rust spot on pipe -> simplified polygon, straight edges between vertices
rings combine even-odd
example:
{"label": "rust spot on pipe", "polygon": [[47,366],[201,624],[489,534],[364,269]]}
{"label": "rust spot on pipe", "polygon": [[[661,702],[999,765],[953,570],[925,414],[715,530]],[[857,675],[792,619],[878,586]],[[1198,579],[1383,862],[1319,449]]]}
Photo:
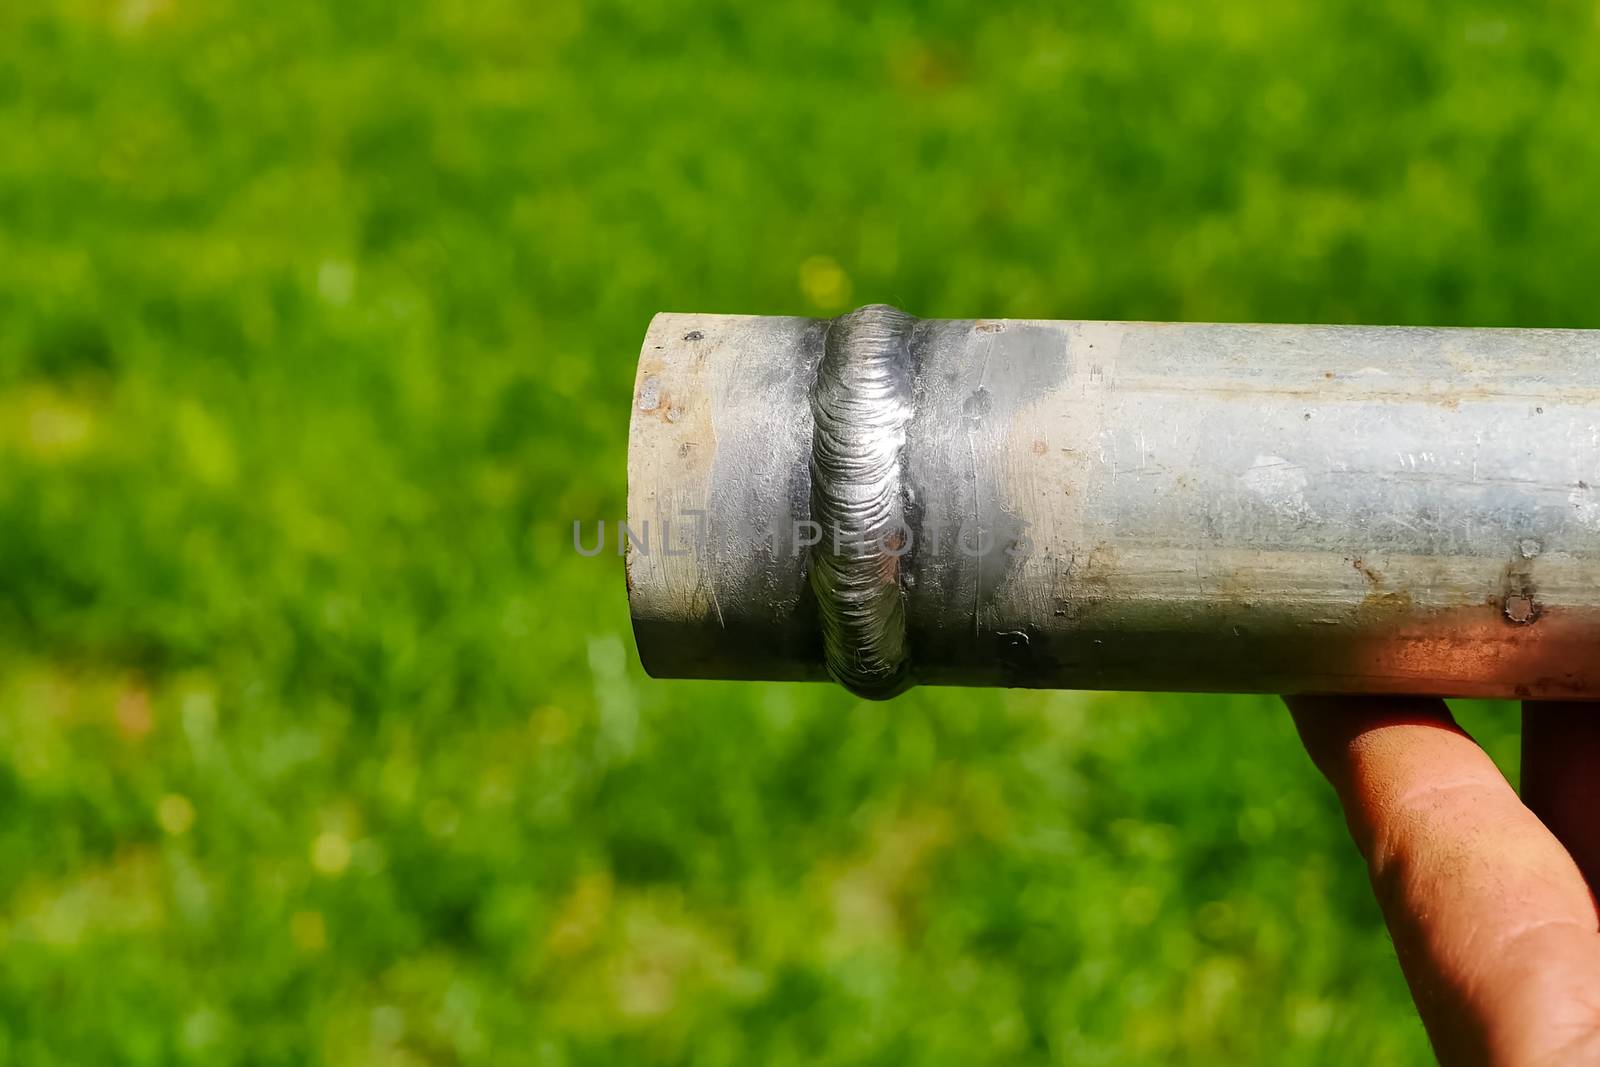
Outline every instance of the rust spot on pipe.
{"label": "rust spot on pipe", "polygon": [[1369,616],[1403,618],[1410,615],[1413,609],[1413,598],[1410,592],[1402,591],[1379,592],[1375,591],[1364,597],[1362,607]]}
{"label": "rust spot on pipe", "polygon": [[1542,548],[1534,539],[1524,539],[1519,543],[1511,561],[1507,563],[1503,575],[1501,596],[1497,600],[1504,619],[1512,625],[1530,625],[1538,621],[1543,612],[1543,607],[1536,597],[1536,586],[1532,576],[1532,568]]}
{"label": "rust spot on pipe", "polygon": [[650,414],[667,423],[675,423],[683,416],[683,405],[672,399],[661,385],[659,378],[653,375],[645,378],[641,384],[637,401],[638,411]]}
{"label": "rust spot on pipe", "polygon": [[1508,596],[1504,603],[1504,613],[1507,619],[1513,623],[1520,624],[1532,623],[1538,617],[1538,605],[1530,596],[1518,594]]}

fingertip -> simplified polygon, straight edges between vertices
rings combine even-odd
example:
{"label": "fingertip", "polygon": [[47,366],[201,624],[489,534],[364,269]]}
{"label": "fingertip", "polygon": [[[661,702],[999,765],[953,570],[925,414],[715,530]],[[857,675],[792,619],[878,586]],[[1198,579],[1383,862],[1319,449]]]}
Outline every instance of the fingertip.
{"label": "fingertip", "polygon": [[1304,746],[1320,770],[1339,785],[1339,772],[1356,755],[1361,742],[1388,728],[1421,727],[1438,729],[1466,737],[1442,699],[1427,697],[1372,695],[1333,695],[1303,694],[1284,697]]}

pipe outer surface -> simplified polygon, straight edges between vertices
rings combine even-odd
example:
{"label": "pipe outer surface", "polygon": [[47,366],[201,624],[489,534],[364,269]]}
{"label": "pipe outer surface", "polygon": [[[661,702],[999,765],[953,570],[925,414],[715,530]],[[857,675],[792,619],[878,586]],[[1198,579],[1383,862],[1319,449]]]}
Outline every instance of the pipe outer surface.
{"label": "pipe outer surface", "polygon": [[833,320],[661,313],[651,323],[640,357],[630,427],[627,528],[619,533],[639,651],[655,677],[838,681],[865,697],[890,696],[913,684],[1243,692],[1370,692],[1537,698],[1600,697],[1600,331],[919,319],[879,304]]}

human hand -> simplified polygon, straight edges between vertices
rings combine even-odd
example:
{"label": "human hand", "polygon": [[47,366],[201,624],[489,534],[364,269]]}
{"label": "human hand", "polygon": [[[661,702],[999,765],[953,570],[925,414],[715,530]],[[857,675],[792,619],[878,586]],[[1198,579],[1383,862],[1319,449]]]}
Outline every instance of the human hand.
{"label": "human hand", "polygon": [[1447,1066],[1484,1064],[1548,1067],[1600,1063],[1600,926],[1592,888],[1600,874],[1600,705],[1527,703],[1523,715],[1522,800],[1487,756],[1455,722],[1442,700],[1387,697],[1286,697],[1310,757],[1335,787],[1371,879],[1414,999],[1441,1062]]}

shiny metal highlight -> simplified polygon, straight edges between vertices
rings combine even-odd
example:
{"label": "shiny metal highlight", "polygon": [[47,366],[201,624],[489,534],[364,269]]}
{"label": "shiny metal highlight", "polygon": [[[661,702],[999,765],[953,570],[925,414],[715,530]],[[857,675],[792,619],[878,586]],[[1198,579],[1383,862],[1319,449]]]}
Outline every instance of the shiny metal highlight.
{"label": "shiny metal highlight", "polygon": [[910,658],[906,637],[905,608],[900,581],[902,558],[910,546],[902,472],[902,455],[912,414],[911,331],[916,319],[887,305],[871,305],[832,321],[810,401],[815,425],[810,459],[812,515],[820,539],[810,549],[810,585],[816,597],[826,665],[833,678],[859,695],[876,698],[894,696],[909,683]]}

